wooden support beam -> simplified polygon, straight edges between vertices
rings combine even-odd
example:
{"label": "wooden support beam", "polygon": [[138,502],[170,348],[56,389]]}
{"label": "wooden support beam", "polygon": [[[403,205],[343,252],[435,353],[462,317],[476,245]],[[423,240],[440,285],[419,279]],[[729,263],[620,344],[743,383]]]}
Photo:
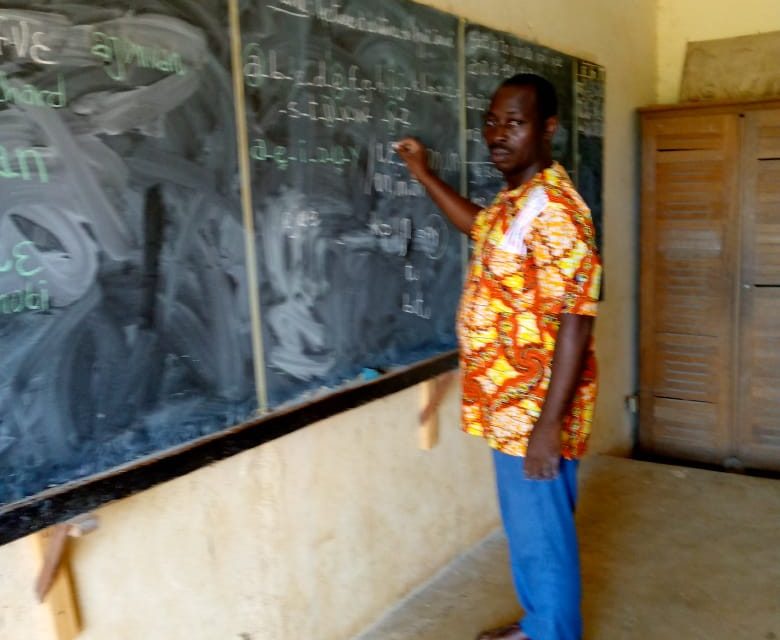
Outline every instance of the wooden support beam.
{"label": "wooden support beam", "polygon": [[419,439],[419,447],[424,450],[430,450],[438,443],[439,434],[438,409],[449,388],[456,377],[457,372],[449,372],[421,383],[421,403],[422,409],[420,414]]}
{"label": "wooden support beam", "polygon": [[80,613],[69,562],[69,539],[73,537],[81,537],[97,528],[97,519],[90,513],[61,524],[56,525],[33,535],[34,548],[41,562],[41,571],[36,581],[35,590],[39,600],[47,605],[51,613],[56,640],[75,640],[82,629]]}

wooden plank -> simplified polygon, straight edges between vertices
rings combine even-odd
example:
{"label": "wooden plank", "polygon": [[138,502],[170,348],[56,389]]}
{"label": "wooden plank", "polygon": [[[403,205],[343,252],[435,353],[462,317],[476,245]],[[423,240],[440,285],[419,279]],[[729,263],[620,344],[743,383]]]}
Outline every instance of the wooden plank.
{"label": "wooden plank", "polygon": [[759,127],[758,136],[758,157],[761,159],[776,159],[780,158],[780,107],[771,111],[761,111],[756,113],[757,125]]}
{"label": "wooden plank", "polygon": [[243,69],[243,61],[238,0],[228,0],[234,107],[236,126],[236,138],[240,177],[240,186],[245,254],[246,258],[247,290],[249,298],[252,349],[255,385],[255,390],[258,406],[256,414],[261,416],[267,412],[268,406],[265,354],[261,321],[261,305],[259,291],[259,281],[258,264],[255,245],[256,238],[251,185],[251,174]]}
{"label": "wooden plank", "polygon": [[675,118],[682,115],[703,114],[715,115],[720,114],[733,114],[758,110],[767,110],[780,108],[780,98],[772,98],[768,99],[748,100],[715,100],[704,102],[681,101],[677,103],[648,105],[637,109],[640,114],[646,114],[656,118],[671,117]]}
{"label": "wooden plank", "polygon": [[774,111],[748,113],[744,119],[744,138],[742,160],[742,257],[739,324],[736,341],[740,348],[737,400],[733,446],[742,463],[751,467],[780,471],[780,285],[780,235],[780,161],[774,157],[777,150],[776,125],[780,125],[780,107]]}
{"label": "wooden plank", "polygon": [[732,265],[737,250],[736,195],[738,120],[736,114],[716,115],[688,114],[676,117],[643,115],[643,150],[640,363],[640,443],[657,453],[720,463],[729,449],[733,351],[731,336],[733,324],[733,289],[737,279]]}
{"label": "wooden plank", "polygon": [[421,394],[421,404],[422,410],[420,418],[419,435],[419,447],[424,450],[430,450],[438,443],[439,435],[439,426],[438,413],[437,409],[434,405],[437,385],[435,380],[430,380],[420,384]]}
{"label": "wooden plank", "polygon": [[438,443],[439,435],[438,409],[448,390],[456,378],[456,374],[450,372],[424,382],[420,385],[421,391],[421,405],[419,435],[419,447],[424,450],[430,450]]}
{"label": "wooden plank", "polygon": [[751,287],[743,296],[743,326],[740,389],[741,407],[740,416],[736,425],[738,454],[743,463],[749,466],[780,471],[780,287]]}
{"label": "wooden plank", "polygon": [[688,401],[655,396],[652,401],[653,412],[649,419],[653,435],[653,450],[666,455],[699,461],[721,463],[727,455],[727,441],[721,436],[725,426],[722,419],[722,409],[714,403]]}
{"label": "wooden plank", "polygon": [[725,353],[724,344],[715,337],[705,336],[666,334],[660,333],[656,335],[655,374],[653,385],[654,394],[671,398],[717,404],[719,400],[719,379],[721,375]]}
{"label": "wooden plank", "polygon": [[81,631],[81,619],[70,567],[69,552],[67,545],[68,525],[64,524],[51,527],[33,535],[32,540],[35,552],[43,566],[50,545],[61,545],[62,559],[59,563],[44,601],[50,612],[54,631],[54,637],[58,640],[75,640]]}

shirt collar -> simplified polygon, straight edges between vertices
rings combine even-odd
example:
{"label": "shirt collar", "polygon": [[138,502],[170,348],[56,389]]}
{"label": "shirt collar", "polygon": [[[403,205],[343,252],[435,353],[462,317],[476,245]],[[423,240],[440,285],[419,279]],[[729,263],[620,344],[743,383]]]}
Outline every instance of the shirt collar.
{"label": "shirt collar", "polygon": [[505,187],[498,193],[502,199],[515,200],[522,196],[533,186],[547,184],[558,184],[563,180],[567,178],[567,174],[564,168],[555,160],[551,165],[536,174],[528,181],[513,189]]}

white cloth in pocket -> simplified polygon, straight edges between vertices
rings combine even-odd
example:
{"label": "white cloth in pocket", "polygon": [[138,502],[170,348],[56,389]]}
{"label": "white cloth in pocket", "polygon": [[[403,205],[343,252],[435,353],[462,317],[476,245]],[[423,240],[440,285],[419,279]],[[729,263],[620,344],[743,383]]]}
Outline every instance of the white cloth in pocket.
{"label": "white cloth in pocket", "polygon": [[500,244],[499,248],[505,251],[525,256],[527,252],[527,248],[525,242],[525,237],[534,219],[545,209],[549,202],[547,195],[542,187],[535,187],[528,195],[523,209],[516,215]]}

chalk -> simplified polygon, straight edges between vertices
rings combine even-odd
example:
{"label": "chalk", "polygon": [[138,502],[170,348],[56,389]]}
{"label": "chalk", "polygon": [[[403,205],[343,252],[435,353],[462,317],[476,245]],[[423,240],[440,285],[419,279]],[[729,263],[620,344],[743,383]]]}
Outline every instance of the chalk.
{"label": "chalk", "polygon": [[380,378],[381,372],[375,369],[369,368],[363,368],[362,373],[361,371],[361,376],[364,380],[369,381],[374,380]]}

